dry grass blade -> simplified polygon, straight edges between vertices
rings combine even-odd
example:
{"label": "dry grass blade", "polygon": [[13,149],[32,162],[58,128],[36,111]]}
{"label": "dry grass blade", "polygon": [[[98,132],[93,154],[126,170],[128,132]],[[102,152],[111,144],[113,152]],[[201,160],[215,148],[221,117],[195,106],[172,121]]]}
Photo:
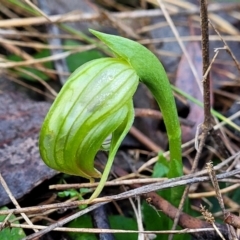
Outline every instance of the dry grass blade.
{"label": "dry grass blade", "polygon": [[211,22],[210,20],[210,23],[213,28],[218,35],[221,40],[224,44],[226,50],[232,58],[234,62],[235,63],[238,70],[240,73],[240,65],[236,58],[234,54],[229,47],[227,43],[221,35],[214,26]]}
{"label": "dry grass blade", "polygon": [[[15,54],[20,57],[21,57],[25,60],[30,61],[35,61],[35,59],[29,54],[23,50],[19,48],[18,47],[11,44],[9,44],[3,41],[3,42],[0,43],[8,50],[14,54]],[[43,69],[50,78],[55,79],[56,79],[56,78],[55,74],[54,74],[47,72],[47,70],[41,63],[37,62],[35,63],[35,67]],[[7,60],[4,61],[7,62]]]}
{"label": "dry grass blade", "polygon": [[[218,28],[227,33],[231,35],[239,35],[239,30],[222,17],[216,14],[210,13],[209,15],[209,19],[211,19],[218,27]],[[182,8],[190,10],[195,10],[197,9],[196,5],[193,4],[188,2],[184,1],[165,0],[165,2],[172,3],[170,4],[176,5]],[[239,7],[239,5],[236,6]],[[208,8],[210,8],[209,6]]]}
{"label": "dry grass blade", "polygon": [[[116,180],[110,181],[105,183],[105,186],[113,186],[126,185],[137,184],[135,183],[143,184],[157,182],[161,182],[167,179],[165,178],[148,178],[146,179],[139,179],[121,180]],[[78,188],[88,188],[97,187],[98,185],[98,183],[83,183],[79,184],[63,184],[51,185],[50,184],[49,189],[63,190],[65,189]]]}
{"label": "dry grass blade", "polygon": [[49,15],[49,20],[47,19],[44,17],[33,17],[22,19],[23,18],[16,19],[0,20],[0,26],[1,28],[20,27],[27,26],[32,25],[30,26],[45,24],[45,23],[49,23],[49,21],[50,20],[53,23],[67,22],[71,22],[87,20],[96,20],[99,18],[99,14],[89,14],[87,13],[83,14],[80,12],[79,11],[77,15],[75,10],[75,14],[69,13],[61,15],[50,16]]}
{"label": "dry grass blade", "polygon": [[[128,198],[147,193],[152,192],[163,189],[175,187],[190,184],[207,181],[209,181],[210,178],[206,176],[202,177],[197,177],[207,173],[207,170],[203,170],[196,173],[173,179],[170,179],[163,182],[150,184],[119,194],[111,196],[99,198],[94,199],[91,203],[96,204],[104,202],[106,203],[115,200],[119,200]],[[27,212],[41,212],[45,211],[49,209],[53,209],[71,207],[81,205],[88,203],[86,200],[82,200],[80,201],[76,201],[68,203],[63,203],[51,204],[43,206],[31,207],[23,208],[19,209],[3,210],[0,211],[0,215],[5,215],[12,211],[13,214],[17,214],[22,212],[26,213]],[[235,175],[240,173],[240,168],[226,173],[218,174],[217,177],[218,180],[228,178]],[[216,169],[227,163],[223,162],[225,163],[220,164],[214,168]]]}
{"label": "dry grass blade", "polygon": [[51,21],[47,15],[42,11],[40,10],[42,9],[40,9],[34,4],[28,0],[24,0],[27,4],[35,10],[41,14],[39,15],[41,15],[46,18],[50,23]]}
{"label": "dry grass blade", "polygon": [[[216,191],[214,190],[215,191],[207,192],[195,193],[191,193],[188,195],[190,199],[191,198],[200,198],[205,197],[216,196]],[[240,184],[238,183],[235,184],[220,190],[221,195],[222,194],[227,193],[236,189],[240,187]]]}
{"label": "dry grass blade", "polygon": [[55,97],[57,96],[57,92],[48,84],[35,74],[30,72],[31,71],[28,71],[24,69],[18,68],[18,67],[14,69],[18,70],[18,72],[21,72],[26,74],[42,84],[42,85],[46,87],[46,89],[48,89],[51,94]]}
{"label": "dry grass blade", "polygon": [[24,82],[18,79],[17,78],[17,77],[12,75],[8,75],[8,80],[9,80],[18,84],[22,86],[32,90],[33,91],[38,93],[49,98],[50,99],[55,99],[55,97],[51,94],[49,94],[43,91],[38,88],[31,86],[31,85]]}
{"label": "dry grass blade", "polygon": [[65,58],[68,56],[69,56],[74,53],[81,52],[93,49],[96,47],[94,45],[90,45],[88,46],[82,47],[78,47],[73,50],[64,52],[59,54],[56,54],[52,56],[46,57],[39,59],[33,59],[25,61],[19,62],[11,62],[9,61],[4,63],[0,63],[0,68],[10,68],[15,67],[32,65],[34,64],[47,62],[56,60],[60,59]]}
{"label": "dry grass blade", "polygon": [[[105,202],[98,203],[83,210],[54,224],[40,231],[25,238],[23,239],[27,240],[32,239],[36,237],[42,236],[42,235],[47,233],[47,232],[51,231],[57,227],[61,226],[78,217],[96,208],[105,204],[113,199],[117,200],[115,199],[130,198],[128,197],[139,195],[139,189],[141,189],[141,194],[144,194],[148,192],[156,191],[157,189],[153,187],[153,183],[151,189],[149,189],[149,185],[147,186],[143,186],[133,190],[114,196],[102,198],[103,202],[104,200]],[[236,173],[240,172],[240,170],[236,170],[238,171],[232,171],[231,173],[227,173],[227,176],[235,175]],[[220,174],[219,176],[218,174],[218,179],[222,177],[226,177],[226,174]],[[176,182],[177,186],[180,182],[182,185],[181,180]],[[204,179],[210,179],[207,177],[202,177],[202,181]],[[198,178],[193,178],[195,179],[190,179],[195,181]],[[96,202],[96,199],[92,201],[92,203]],[[171,179],[167,181],[172,181],[175,179]],[[165,204],[166,203],[168,201],[164,200]],[[161,189],[163,185],[164,184],[161,184]],[[82,201],[80,202],[84,202],[86,201]],[[155,193],[152,194],[156,195]]]}
{"label": "dry grass blade", "polygon": [[43,44],[36,42],[28,42],[16,41],[0,38],[0,44],[9,44],[24,47],[28,48],[45,49],[57,49],[72,50],[76,49],[76,46],[63,46],[49,45]]}
{"label": "dry grass blade", "polygon": [[[1,174],[0,175],[0,182],[4,189],[7,193],[12,202],[16,207],[18,209],[22,208],[20,206],[12,194],[6,183]],[[27,223],[32,227],[33,227],[33,223],[31,221],[27,216],[25,213],[21,213],[22,216]],[[38,232],[38,230],[33,228],[34,231],[37,232]]]}
{"label": "dry grass blade", "polygon": [[[151,234],[168,234],[172,233],[177,234],[182,234],[198,232],[202,232],[206,231],[206,232],[210,231],[214,231],[214,228],[210,228],[190,229],[189,228],[185,229],[172,231],[171,230],[161,231],[144,231],[130,230],[110,229],[106,229],[86,228],[73,228],[61,227],[57,227],[52,230],[56,231],[67,232],[86,233],[133,233],[140,233],[148,235]],[[46,226],[36,225],[35,225],[32,227],[28,225],[22,224],[17,224],[11,223],[11,227],[16,228],[35,229],[39,229],[39,230],[48,228]],[[27,239],[33,239],[31,238],[24,238]]]}
{"label": "dry grass blade", "polygon": [[200,79],[199,78],[195,67],[192,62],[190,57],[187,51],[175,26],[174,23],[170,17],[170,16],[166,10],[164,5],[162,1],[160,0],[157,1],[170,27],[176,38],[178,43],[182,50],[184,54],[185,55],[191,70],[193,74],[201,92],[202,92],[202,87],[200,83]]}
{"label": "dry grass blade", "polygon": [[162,151],[161,147],[157,145],[150,139],[139,131],[138,129],[133,126],[132,126],[130,130],[130,134],[136,138],[137,139],[149,149],[152,151],[158,153],[156,152]]}

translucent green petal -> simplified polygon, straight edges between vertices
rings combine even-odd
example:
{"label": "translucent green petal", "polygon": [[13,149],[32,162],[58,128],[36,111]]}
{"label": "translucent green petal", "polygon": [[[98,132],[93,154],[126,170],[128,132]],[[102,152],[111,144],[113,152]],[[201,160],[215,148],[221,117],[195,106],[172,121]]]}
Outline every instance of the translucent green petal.
{"label": "translucent green petal", "polygon": [[89,202],[98,196],[102,190],[110,172],[116,153],[121,143],[129,131],[133,123],[134,119],[134,110],[132,101],[129,101],[127,107],[126,105],[126,109],[128,109],[126,118],[125,119],[122,123],[123,124],[119,125],[117,129],[113,132],[111,144],[107,163],[98,186],[92,195],[89,200]]}
{"label": "translucent green petal", "polygon": [[73,73],[63,87],[50,109],[44,121],[40,134],[39,142],[41,155],[45,163],[52,168],[65,173],[82,176],[86,178],[101,177],[100,173],[94,169],[94,158],[107,136],[121,125],[127,114],[126,106],[129,106],[129,102],[132,98],[138,84],[138,77],[133,69],[125,62],[119,59],[107,58],[94,60],[82,66]]}

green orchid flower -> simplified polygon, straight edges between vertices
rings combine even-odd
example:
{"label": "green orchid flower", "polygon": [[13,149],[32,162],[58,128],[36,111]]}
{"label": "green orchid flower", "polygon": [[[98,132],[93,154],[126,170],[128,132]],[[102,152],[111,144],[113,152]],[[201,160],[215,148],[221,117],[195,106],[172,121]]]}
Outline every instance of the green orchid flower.
{"label": "green orchid flower", "polygon": [[[91,61],[78,68],[69,78],[61,90],[50,109],[43,123],[39,140],[40,153],[43,160],[48,166],[61,172],[84,177],[93,182],[95,178],[101,178],[100,183],[91,197],[90,201],[98,196],[103,188],[109,174],[116,153],[121,143],[132,125],[134,119],[133,96],[139,83],[139,80],[146,84],[156,99],[162,112],[169,140],[170,156],[171,160],[175,160],[181,163],[181,134],[179,122],[174,99],[168,78],[161,64],[155,55],[138,43],[124,38],[89,30],[110,48],[116,56],[115,58],[104,58]],[[96,155],[99,150],[109,150],[108,161],[102,174],[94,168],[94,160]]]}

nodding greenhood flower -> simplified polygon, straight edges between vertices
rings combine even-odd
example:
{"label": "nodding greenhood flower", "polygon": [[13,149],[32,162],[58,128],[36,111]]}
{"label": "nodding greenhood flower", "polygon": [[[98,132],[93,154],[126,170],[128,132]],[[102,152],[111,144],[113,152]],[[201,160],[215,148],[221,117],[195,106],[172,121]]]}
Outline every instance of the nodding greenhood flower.
{"label": "nodding greenhood flower", "polygon": [[[104,58],[91,61],[78,68],[69,78],[61,90],[50,109],[43,123],[40,135],[39,144],[41,157],[48,166],[59,171],[70,174],[84,177],[92,181],[96,178],[101,178],[98,187],[90,199],[91,200],[98,196],[102,189],[110,171],[115,155],[122,141],[128,132],[134,120],[133,97],[140,80],[146,84],[155,97],[161,109],[165,123],[169,139],[170,151],[170,157],[181,161],[181,136],[179,123],[172,91],[166,74],[161,64],[155,56],[151,52],[141,45],[133,41],[121,37],[105,34],[91,30],[91,32],[107,45],[115,54],[117,58]],[[94,161],[97,151],[109,149],[109,157],[102,176],[94,167]]]}
{"label": "nodding greenhood flower", "polygon": [[[65,173],[81,176],[93,180],[93,178],[100,178],[101,174],[94,167],[94,158],[99,149],[109,149],[110,151],[116,151],[116,144],[118,147],[131,126],[134,118],[132,98],[135,91],[138,85],[138,77],[134,70],[126,63],[113,58],[101,58],[103,59],[94,60],[85,64],[74,72],[68,80],[58,95],[51,108],[43,124],[40,136],[41,152],[42,157],[48,166]],[[110,146],[106,146],[105,141],[112,134],[112,138]]]}

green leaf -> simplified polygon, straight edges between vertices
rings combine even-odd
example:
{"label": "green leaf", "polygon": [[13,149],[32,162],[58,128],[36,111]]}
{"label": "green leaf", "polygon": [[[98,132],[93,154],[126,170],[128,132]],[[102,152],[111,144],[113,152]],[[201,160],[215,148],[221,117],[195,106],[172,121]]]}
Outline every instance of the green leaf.
{"label": "green leaf", "polygon": [[80,188],[80,190],[79,190],[81,194],[88,193],[92,191],[88,188]]}
{"label": "green leaf", "polygon": [[[137,230],[137,224],[135,219],[117,215],[112,215],[108,217],[109,219],[110,227],[111,229],[130,230]],[[70,223],[66,226],[68,227],[77,228],[93,228],[92,220],[90,216],[91,215],[84,215],[74,220]],[[97,240],[97,238],[95,234],[87,233],[68,233],[69,236],[74,240]],[[128,240],[136,240],[138,235],[137,233],[125,233],[127,234],[121,233],[114,233],[115,240],[121,240],[125,238]]]}
{"label": "green leaf", "polygon": [[[40,59],[43,58],[48,57],[52,54],[51,53],[49,49],[45,49],[41,50],[40,52],[38,52],[32,56],[36,59]],[[43,65],[47,68],[52,69],[53,67],[53,62],[51,61],[47,61],[49,62],[44,62]]]}
{"label": "green leaf", "polygon": [[165,165],[160,162],[158,162],[154,165],[152,177],[155,178],[167,177],[166,176],[169,171],[169,168]]}
{"label": "green leaf", "polygon": [[[96,49],[92,49],[94,50],[90,50],[78,53],[73,54],[67,57],[66,60],[70,72],[71,72],[75,71],[78,67],[89,61],[100,58],[104,57],[104,56],[101,52]],[[82,45],[78,42],[73,40],[67,40],[65,41],[64,42],[64,46],[76,46]]]}
{"label": "green leaf", "polygon": [[[47,81],[49,80],[49,76],[45,74],[45,73],[33,67],[28,67],[20,67],[19,68],[27,71],[37,76],[42,79],[42,80]],[[38,59],[50,56],[50,51],[47,49],[45,49],[33,55],[34,59]],[[20,77],[26,80],[36,82],[36,79],[26,73],[25,73],[15,70],[12,71],[17,72]],[[17,62],[23,61],[23,60],[20,56],[14,55],[12,54],[7,57],[9,60]],[[47,63],[43,63],[44,67],[51,69],[53,68],[53,66],[52,62],[45,62]]]}
{"label": "green leaf", "polygon": [[[153,173],[152,177],[164,177],[171,178],[178,177],[183,175],[182,164],[182,163],[175,159],[172,159],[169,161],[161,154],[157,163],[155,164]],[[181,187],[175,187],[173,188],[160,191],[160,195],[170,202],[175,206],[178,207],[179,204],[183,193],[184,191],[184,186],[179,186]]]}
{"label": "green leaf", "polygon": [[27,4],[24,3],[24,2],[17,0],[8,0],[9,2],[15,5],[19,8],[21,9],[21,8],[34,15],[39,16],[39,12],[34,9]]}
{"label": "green leaf", "polygon": [[[165,158],[163,154],[160,154],[159,156],[158,163],[157,161],[154,167],[152,177],[168,177],[169,171],[169,167],[170,161]],[[157,192],[157,193],[165,199],[171,202],[173,201],[172,196],[171,198],[171,193],[172,189],[165,189]],[[170,219],[166,220],[167,221]]]}
{"label": "green leaf", "polygon": [[[172,224],[173,222],[171,219],[160,211],[156,209],[152,206],[144,202],[143,205],[143,209],[144,223],[146,226],[146,230],[168,230]],[[153,171],[152,177],[167,177],[167,176],[169,172],[169,161],[164,157],[162,153],[159,156],[158,162],[155,165]],[[172,201],[171,196],[171,189],[166,189],[157,192],[160,196],[167,200],[171,202]],[[164,234],[165,235],[160,234],[162,235],[157,235],[157,240],[167,240],[168,236]]]}
{"label": "green leaf", "polygon": [[[171,229],[173,222],[171,219],[162,212],[161,211],[156,209],[152,206],[144,202],[142,206],[142,208],[144,219],[145,230],[151,231],[166,230],[171,230]],[[189,240],[191,239],[191,235],[189,234],[176,234],[173,239],[176,240]],[[157,234],[157,237],[153,240],[168,240],[168,234]],[[178,227],[177,229],[182,229]]]}
{"label": "green leaf", "polygon": [[11,54],[7,56],[7,59],[13,61],[18,62],[23,60],[21,57],[14,54]]}
{"label": "green leaf", "polygon": [[169,161],[164,157],[162,152],[161,151],[158,155],[158,161],[154,166],[152,177],[155,178],[157,178],[166,177],[169,171]]}
{"label": "green leaf", "polygon": [[[79,192],[77,190],[73,189],[66,190],[61,192],[58,192],[58,197],[64,198],[67,197],[72,198],[77,196],[78,198],[78,200],[84,200],[83,196],[82,195],[82,194],[90,192],[89,191],[89,189],[85,188],[81,188]],[[81,210],[87,207],[87,205],[85,204],[81,205],[80,204],[79,209],[81,209]]]}
{"label": "green leaf", "polygon": [[[173,224],[173,222],[170,218],[160,211],[159,211],[152,206],[144,202],[143,205],[143,209],[144,223],[146,226],[146,230],[170,230]],[[159,154],[159,158],[157,162],[154,167],[152,177],[167,177],[169,178],[182,173],[182,167],[180,161],[170,161],[165,158],[163,154]],[[158,191],[157,194],[169,201],[169,202],[177,207],[181,198],[184,187],[176,187],[174,188],[166,189]],[[190,235],[175,235],[173,240],[185,240],[189,239]],[[161,235],[163,234],[157,236],[156,240],[168,240],[168,235]],[[188,202],[187,200],[184,209],[186,210],[188,206]]]}
{"label": "green leaf", "polygon": [[[91,217],[88,215],[84,215],[74,220],[68,224],[67,223],[67,227],[74,228],[93,228],[92,221]],[[72,238],[70,239],[77,240],[97,240],[97,238],[95,234],[87,233],[80,233],[68,232],[70,233],[66,233]]]}
{"label": "green leaf", "polygon": [[[110,225],[112,229],[130,230],[137,230],[137,224],[135,219],[122,216],[118,215],[110,215],[109,218]],[[136,233],[114,233],[115,240],[121,240],[125,239],[130,240],[136,240],[138,236],[138,234]]]}
{"label": "green leaf", "polygon": [[[169,224],[173,222],[165,215],[159,210],[156,209],[152,206],[148,204],[144,201],[142,207],[144,224],[145,226],[145,230],[151,231],[164,230],[168,230],[169,228]],[[153,240],[167,240],[168,238],[169,237],[165,234],[160,234]]]}
{"label": "green leaf", "polygon": [[58,196],[61,197],[70,197],[71,198],[79,195],[79,192],[74,189],[68,189],[70,190],[66,190],[58,193]]}
{"label": "green leaf", "polygon": [[240,198],[240,188],[237,188],[236,190],[231,193],[229,193],[230,197],[233,201],[238,202]]}
{"label": "green leaf", "polygon": [[58,192],[57,196],[58,194],[58,197],[63,198],[69,196],[65,194],[67,193],[64,191],[62,192]]}
{"label": "green leaf", "polygon": [[[18,240],[23,238],[26,237],[26,236],[22,228],[4,228],[4,229],[0,231],[0,239],[3,240]],[[6,215],[0,215],[0,221],[3,222],[6,217]],[[16,218],[13,214],[9,219],[10,220],[14,220]],[[0,210],[8,210],[8,208],[6,207],[2,207]],[[15,221],[14,223],[19,223],[19,221]]]}

